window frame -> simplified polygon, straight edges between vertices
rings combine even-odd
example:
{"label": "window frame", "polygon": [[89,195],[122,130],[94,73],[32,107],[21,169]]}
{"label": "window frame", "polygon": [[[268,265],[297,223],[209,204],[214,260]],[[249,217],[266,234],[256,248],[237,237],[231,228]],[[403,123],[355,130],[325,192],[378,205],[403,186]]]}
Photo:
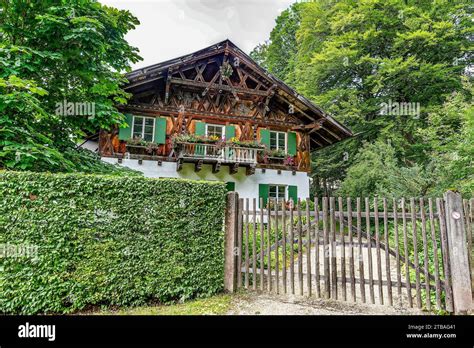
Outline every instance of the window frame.
{"label": "window frame", "polygon": [[[274,131],[270,130],[269,133],[269,149],[273,151],[274,150],[283,150],[286,154],[287,152],[287,138],[287,132],[279,131]],[[276,134],[276,148],[272,148],[272,142],[271,144],[272,138],[271,134],[274,133]],[[279,144],[279,140],[282,135],[284,136],[284,148],[282,149]]]}
{"label": "window frame", "polygon": [[154,117],[150,117],[138,115],[133,115],[132,125],[131,136],[133,140],[135,136],[134,134],[135,132],[135,119],[138,118],[142,118],[142,127],[141,136],[140,136],[142,140],[146,141],[148,141],[144,139],[145,129],[145,120],[147,119],[151,119],[153,120],[152,131],[152,138],[150,142],[154,142],[155,138],[155,132],[156,118]]}
{"label": "window frame", "polygon": [[221,139],[224,139],[225,135],[225,126],[223,125],[218,124],[214,124],[206,123],[205,126],[205,136],[208,137],[209,137],[208,128],[209,126],[216,127],[220,127],[222,131]]}
{"label": "window frame", "polygon": [[[268,199],[276,199],[277,201],[281,201],[282,199],[285,201],[289,200],[288,199],[288,185],[282,184],[268,184]],[[271,191],[271,187],[275,187],[277,188],[276,193],[277,197],[273,197],[270,195]],[[282,190],[283,189],[284,195],[285,196],[281,198],[279,197],[278,196],[281,188]]]}

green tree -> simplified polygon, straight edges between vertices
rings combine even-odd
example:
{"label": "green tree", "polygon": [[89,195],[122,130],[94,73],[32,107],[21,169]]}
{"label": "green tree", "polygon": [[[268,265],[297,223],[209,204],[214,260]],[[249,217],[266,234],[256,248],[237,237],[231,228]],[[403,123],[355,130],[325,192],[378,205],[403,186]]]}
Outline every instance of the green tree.
{"label": "green tree", "polygon": [[[114,124],[123,122],[123,115],[118,112],[115,105],[126,102],[128,95],[119,86],[125,81],[122,72],[130,70],[130,64],[139,60],[136,48],[129,46],[123,36],[139,22],[129,12],[101,5],[95,1],[14,1],[2,0],[0,16],[0,84],[1,93],[0,167],[16,169],[63,171],[87,170],[87,163],[97,170],[97,160],[85,152],[74,150],[78,139],[100,128],[109,128]],[[70,102],[91,103],[95,109],[94,117],[66,116],[57,113],[57,105],[64,101]],[[102,166],[110,170],[110,166]]]}
{"label": "green tree", "polygon": [[374,195],[374,193],[388,197],[406,197],[425,196],[434,183],[435,179],[433,174],[425,172],[425,169],[416,164],[409,167],[401,166],[397,159],[394,147],[387,143],[378,140],[373,143],[364,143],[363,147],[357,154],[354,163],[347,171],[347,175],[338,193],[349,196],[366,197]]}
{"label": "green tree", "polygon": [[299,27],[301,15],[299,10],[303,7],[301,3],[295,3],[281,13],[276,20],[276,24],[270,35],[270,44],[266,43],[257,47],[251,54],[254,59],[278,77],[287,82],[291,81],[294,71],[295,56],[297,52],[296,37],[296,33]]}
{"label": "green tree", "polygon": [[449,96],[443,106],[434,111],[428,115],[429,128],[419,130],[419,136],[423,138],[425,142],[430,144],[431,148],[430,154],[431,158],[428,166],[436,179],[436,184],[431,187],[431,193],[439,195],[448,189],[461,191],[467,198],[471,198],[474,194],[474,106],[472,102],[472,96],[474,92],[473,85],[466,80],[464,89],[470,93],[466,93],[455,92]]}
{"label": "green tree", "polygon": [[[286,39],[287,35],[277,24],[263,53],[264,61],[270,71],[292,83],[297,90],[311,99],[340,121],[348,125],[356,135],[353,139],[318,152],[313,155],[315,192],[321,191],[320,183],[329,181],[329,186],[336,188],[340,186],[352,166],[369,167],[368,157],[356,155],[363,148],[362,143],[389,142],[393,148],[396,166],[425,175],[434,168],[433,157],[440,154],[431,142],[427,142],[420,131],[434,127],[428,116],[439,110],[452,93],[468,94],[462,80],[472,72],[473,39],[472,3],[467,1],[379,0],[322,0],[299,4],[298,12],[300,16],[295,36],[296,40],[291,52],[291,60],[282,60],[280,65],[272,65],[279,51],[283,57],[287,56],[277,38]],[[419,103],[419,112],[413,113],[404,112],[394,115],[382,112],[382,105],[390,103]],[[348,194],[352,185],[342,184]],[[287,15],[282,15],[278,23],[285,22]],[[371,185],[373,190],[387,185]],[[458,119],[462,118],[462,114],[455,114]],[[426,178],[427,183],[433,180]]]}

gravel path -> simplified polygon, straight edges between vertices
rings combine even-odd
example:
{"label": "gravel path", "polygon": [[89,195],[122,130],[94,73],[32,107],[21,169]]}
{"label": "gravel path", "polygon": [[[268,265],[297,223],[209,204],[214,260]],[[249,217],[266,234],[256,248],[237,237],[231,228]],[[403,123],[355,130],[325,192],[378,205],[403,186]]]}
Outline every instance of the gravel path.
{"label": "gravel path", "polygon": [[409,309],[401,307],[395,307],[357,303],[331,300],[317,299],[298,296],[269,294],[249,291],[245,293],[236,295],[232,301],[231,308],[227,314],[232,315],[406,315],[427,314],[426,312],[422,312],[415,309]]}

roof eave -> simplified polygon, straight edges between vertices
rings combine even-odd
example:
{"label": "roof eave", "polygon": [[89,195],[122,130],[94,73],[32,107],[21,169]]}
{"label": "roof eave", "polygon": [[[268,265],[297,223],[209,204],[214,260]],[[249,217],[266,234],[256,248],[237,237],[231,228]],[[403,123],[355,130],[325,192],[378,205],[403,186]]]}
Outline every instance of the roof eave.
{"label": "roof eave", "polygon": [[280,87],[280,89],[288,95],[296,99],[306,106],[310,110],[326,120],[340,131],[341,140],[353,136],[352,131],[348,128],[340,123],[320,108],[305,97],[301,95],[281,80],[273,75],[265,69],[260,66],[248,55],[239,48],[230,40],[228,39],[189,54],[185,55],[129,72],[124,76],[128,79],[146,75],[152,71],[160,71],[169,69],[171,67],[183,64],[191,60],[201,59],[198,56],[214,51],[227,50],[231,50],[243,57],[246,61],[246,64],[258,70],[272,82]]}

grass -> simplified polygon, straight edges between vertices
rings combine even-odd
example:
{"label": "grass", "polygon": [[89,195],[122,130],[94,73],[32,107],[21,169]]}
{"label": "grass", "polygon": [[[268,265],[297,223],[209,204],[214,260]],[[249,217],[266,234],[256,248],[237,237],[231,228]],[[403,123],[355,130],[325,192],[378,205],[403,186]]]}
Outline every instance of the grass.
{"label": "grass", "polygon": [[209,298],[191,300],[186,302],[167,305],[153,305],[119,309],[115,310],[108,309],[90,313],[97,315],[219,315],[226,314],[230,308],[232,296],[228,294],[220,294]]}

